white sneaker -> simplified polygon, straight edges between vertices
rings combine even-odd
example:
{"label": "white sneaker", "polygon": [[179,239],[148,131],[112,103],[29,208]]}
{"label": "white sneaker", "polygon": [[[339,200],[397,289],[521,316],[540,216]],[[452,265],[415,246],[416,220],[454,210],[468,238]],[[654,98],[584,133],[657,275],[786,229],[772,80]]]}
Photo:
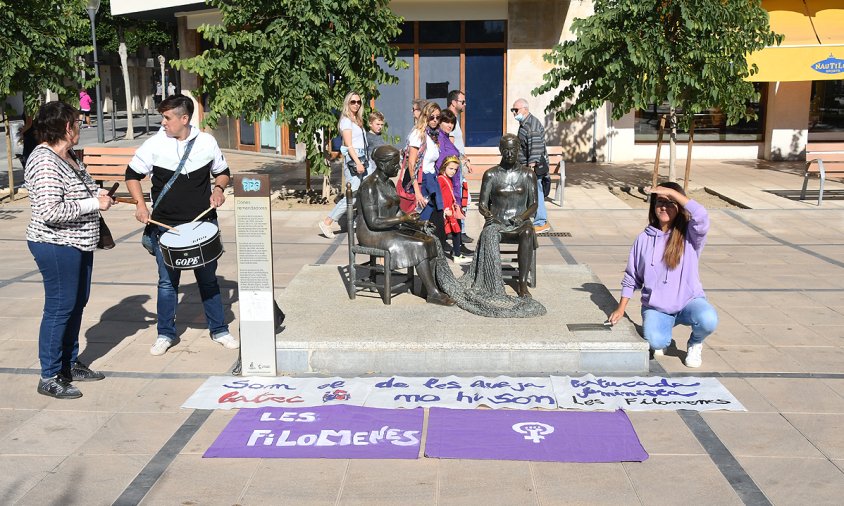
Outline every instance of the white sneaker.
{"label": "white sneaker", "polygon": [[228,349],[238,349],[240,345],[238,340],[231,335],[230,333],[226,333],[217,337],[212,338],[213,341],[219,344]]}
{"label": "white sneaker", "polygon": [[653,349],[653,356],[655,357],[659,357],[664,356],[664,349]]}
{"label": "white sneaker", "polygon": [[702,343],[698,344],[693,344],[688,346],[686,359],[685,360],[685,364],[687,367],[694,368],[700,367],[702,364]]}
{"label": "white sneaker", "polygon": [[466,256],[460,255],[455,255],[457,256],[453,256],[453,262],[456,264],[464,264],[471,263],[472,259]]}
{"label": "white sneaker", "polygon": [[324,223],[324,221],[320,220],[318,224],[320,229],[324,236],[330,239],[336,238],[335,237],[335,235],[329,226]]}
{"label": "white sneaker", "polygon": [[166,353],[166,352],[172,345],[172,341],[165,337],[158,337],[155,342],[150,349],[150,353],[154,356],[160,356]]}

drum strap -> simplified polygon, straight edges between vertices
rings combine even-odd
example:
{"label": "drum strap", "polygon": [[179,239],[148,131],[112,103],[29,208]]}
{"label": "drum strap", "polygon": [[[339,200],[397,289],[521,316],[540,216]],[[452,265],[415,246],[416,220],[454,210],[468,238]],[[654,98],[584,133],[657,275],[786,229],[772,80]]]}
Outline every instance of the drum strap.
{"label": "drum strap", "polygon": [[187,160],[190,153],[196,137],[195,137],[189,141],[185,149],[185,151],[176,170],[173,175],[165,185],[157,198],[153,204],[153,212],[164,196],[170,189],[181,172]]}

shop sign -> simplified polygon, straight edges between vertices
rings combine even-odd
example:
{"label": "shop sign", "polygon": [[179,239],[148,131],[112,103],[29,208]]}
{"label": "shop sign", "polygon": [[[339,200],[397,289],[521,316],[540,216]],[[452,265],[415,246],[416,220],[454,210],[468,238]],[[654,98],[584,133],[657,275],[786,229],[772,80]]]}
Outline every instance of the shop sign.
{"label": "shop sign", "polygon": [[815,63],[810,67],[814,70],[820,73],[829,74],[833,74],[844,73],[844,59],[835,58],[831,53],[828,58]]}

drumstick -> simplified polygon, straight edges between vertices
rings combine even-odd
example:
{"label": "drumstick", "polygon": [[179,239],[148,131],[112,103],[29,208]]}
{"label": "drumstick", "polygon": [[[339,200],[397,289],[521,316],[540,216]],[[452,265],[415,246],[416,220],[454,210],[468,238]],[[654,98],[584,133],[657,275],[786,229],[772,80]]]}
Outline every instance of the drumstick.
{"label": "drumstick", "polygon": [[191,223],[195,222],[212,210],[214,209],[214,206],[210,206],[209,208],[204,211],[191,221]]}
{"label": "drumstick", "polygon": [[149,219],[148,222],[165,228],[177,234],[181,233],[176,229],[176,228],[151,219]]}

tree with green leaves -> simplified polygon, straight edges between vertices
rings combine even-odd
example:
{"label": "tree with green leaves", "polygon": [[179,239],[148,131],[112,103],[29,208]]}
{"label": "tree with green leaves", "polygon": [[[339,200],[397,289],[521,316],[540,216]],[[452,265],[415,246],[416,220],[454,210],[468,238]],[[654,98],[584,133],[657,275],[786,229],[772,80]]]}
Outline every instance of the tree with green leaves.
{"label": "tree with green leaves", "polygon": [[545,112],[555,112],[556,120],[570,119],[601,107],[607,101],[613,104],[612,118],[618,119],[631,110],[667,103],[670,111],[671,141],[669,180],[676,180],[674,167],[677,126],[688,129],[693,114],[717,107],[726,115],[728,125],[756,117],[754,111],[746,106],[748,101],[760,99],[752,83],[744,80],[758,71],[757,67],[748,65],[745,55],[782,41],[782,37],[771,31],[767,12],[761,6],[761,0],[594,0],[594,16],[574,20],[571,27],[578,39],[560,43],[543,57],[554,66],[544,77],[544,83],[533,91],[534,95],[557,91]]}
{"label": "tree with green leaves", "polygon": [[[84,12],[84,2],[80,0],[68,0],[61,2],[46,0],[8,1],[0,0],[0,98],[22,93],[26,113],[32,116],[39,106],[42,92],[48,89],[58,94],[59,98],[78,105],[78,94],[81,66],[80,57],[92,50],[91,45],[81,45],[72,43],[73,35],[87,23],[80,14]],[[9,113],[4,106],[3,114],[6,136],[10,190],[10,195],[14,197],[14,182],[12,176],[12,164]]]}
{"label": "tree with green leaves", "polygon": [[365,97],[376,97],[379,83],[396,83],[398,79],[387,70],[400,68],[402,62],[396,60],[397,50],[390,42],[400,33],[402,19],[389,10],[389,0],[279,0],[272,2],[257,0],[207,0],[210,5],[219,9],[222,15],[221,25],[202,25],[198,31],[215,46],[192,58],[173,62],[173,66],[196,73],[200,79],[199,93],[208,95],[211,106],[205,117],[205,124],[214,127],[221,117],[241,117],[250,122],[270,119],[275,112],[277,125],[287,124],[297,135],[298,142],[306,143],[308,160],[316,172],[325,174],[328,170],[324,152],[326,143],[337,131],[337,113],[341,108],[344,95],[353,89]]}

